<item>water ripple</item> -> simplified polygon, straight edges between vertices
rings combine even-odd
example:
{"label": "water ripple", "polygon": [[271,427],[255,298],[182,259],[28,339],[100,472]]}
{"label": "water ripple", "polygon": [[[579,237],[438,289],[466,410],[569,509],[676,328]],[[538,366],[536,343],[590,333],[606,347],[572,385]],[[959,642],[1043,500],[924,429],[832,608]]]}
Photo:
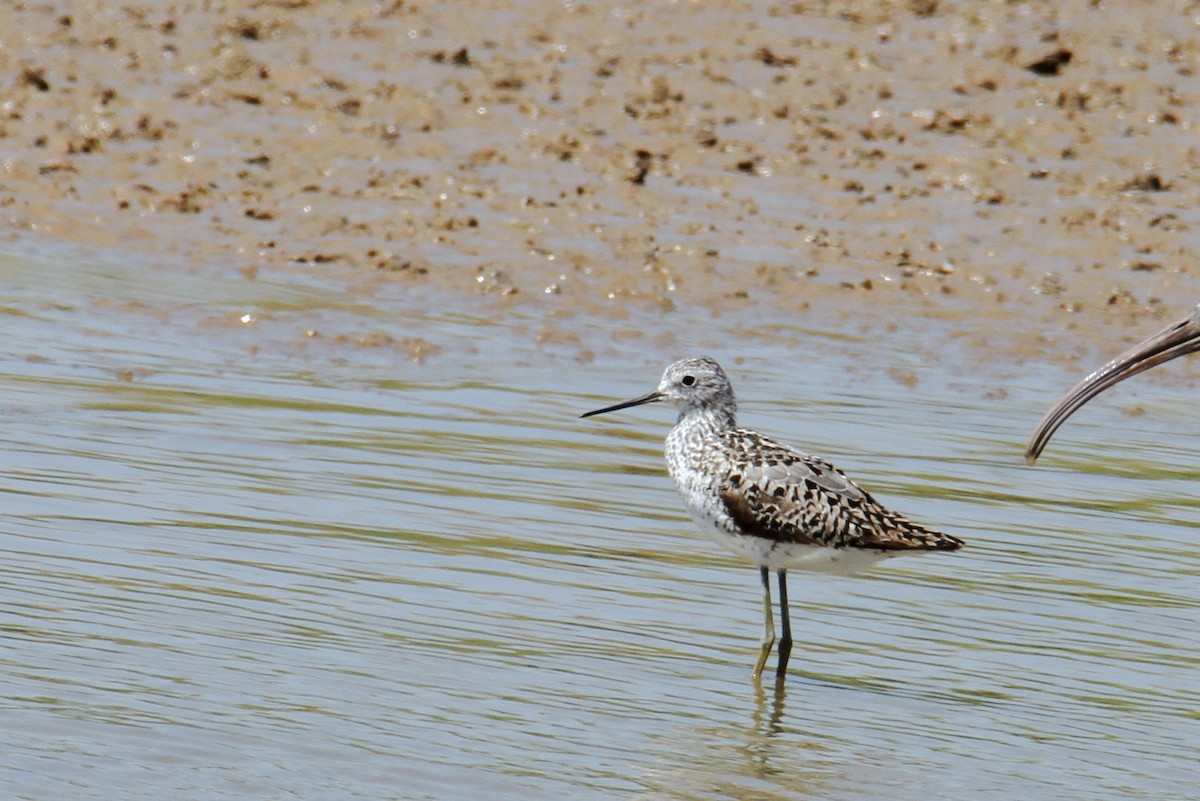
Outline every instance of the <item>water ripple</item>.
{"label": "water ripple", "polygon": [[[15,797],[324,796],[355,798],[443,796],[446,788],[508,797],[787,798],[934,798],[991,797],[1186,798],[1197,784],[1200,524],[1198,421],[1185,395],[1159,401],[1133,421],[1103,407],[1072,421],[1036,470],[1023,466],[1019,450],[1060,375],[1026,377],[1000,404],[936,365],[922,368],[922,384],[899,390],[882,369],[845,380],[840,359],[870,365],[868,344],[827,339],[830,356],[797,376],[778,337],[747,338],[746,369],[732,368],[746,423],[832,459],[895,508],[969,540],[963,553],[895,561],[861,577],[795,576],[792,588],[797,647],[787,687],[757,689],[747,680],[760,625],[757,575],[696,535],[665,475],[660,447],[671,413],[655,407],[600,421],[579,421],[578,412],[652,387],[658,368],[599,360],[564,383],[562,365],[523,366],[492,351],[423,371],[373,353],[351,357],[249,349],[240,332],[158,325],[87,305],[87,282],[57,310],[38,307],[34,269],[9,305],[27,310],[33,333],[6,359],[0,631],[5,725],[0,771]],[[176,318],[202,320],[230,296],[224,280],[192,278],[192,307],[172,290]],[[366,313],[290,287],[276,309],[329,322]],[[484,347],[505,329],[469,315],[418,320]],[[164,303],[154,287],[108,272],[102,290]]]}

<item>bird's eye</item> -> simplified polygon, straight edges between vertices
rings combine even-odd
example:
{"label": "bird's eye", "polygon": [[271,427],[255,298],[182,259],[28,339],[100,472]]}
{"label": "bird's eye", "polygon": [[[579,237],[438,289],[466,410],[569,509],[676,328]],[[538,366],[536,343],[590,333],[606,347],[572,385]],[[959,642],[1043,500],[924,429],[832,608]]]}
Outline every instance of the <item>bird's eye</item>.
{"label": "bird's eye", "polygon": [[694,385],[696,381],[695,377],[691,375],[686,375],[682,377],[681,382],[683,385],[689,387]]}

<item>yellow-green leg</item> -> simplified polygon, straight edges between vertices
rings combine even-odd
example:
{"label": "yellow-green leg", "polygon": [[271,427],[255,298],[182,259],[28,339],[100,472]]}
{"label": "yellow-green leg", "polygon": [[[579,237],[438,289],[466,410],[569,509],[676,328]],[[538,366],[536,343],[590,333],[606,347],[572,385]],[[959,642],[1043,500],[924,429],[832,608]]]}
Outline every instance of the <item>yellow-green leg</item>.
{"label": "yellow-green leg", "polygon": [[786,570],[778,570],[778,577],[782,630],[778,651],[777,679],[781,679],[785,676],[792,646],[792,637],[790,625],[790,614],[786,581]]}
{"label": "yellow-green leg", "polygon": [[768,567],[760,567],[763,591],[764,631],[760,649],[760,653],[752,674],[756,680],[760,677],[768,657],[775,642],[775,633],[773,621],[773,613],[769,579],[770,575]]}

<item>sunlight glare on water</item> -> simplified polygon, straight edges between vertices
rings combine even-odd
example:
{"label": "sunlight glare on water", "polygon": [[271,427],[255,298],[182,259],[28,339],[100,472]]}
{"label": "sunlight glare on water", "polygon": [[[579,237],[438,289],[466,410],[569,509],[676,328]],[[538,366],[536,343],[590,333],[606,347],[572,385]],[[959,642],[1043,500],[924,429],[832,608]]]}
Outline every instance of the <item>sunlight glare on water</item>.
{"label": "sunlight glare on water", "polygon": [[[793,619],[798,641],[785,690],[750,683],[760,624],[758,576],[695,533],[666,475],[661,451],[672,413],[658,406],[580,421],[579,412],[649,391],[676,352],[644,348],[582,365],[556,353],[512,355],[510,325],[467,314],[414,313],[399,293],[353,297],[313,284],[195,273],[181,285],[144,268],[6,258],[0,312],[5,322],[3,468],[4,508],[0,671],[5,719],[0,777],[12,798],[438,797],[487,793],[499,798],[728,798],[939,799],[1037,797],[1188,799],[1198,784],[1200,620],[1200,425],[1186,389],[1130,386],[1148,412],[1134,419],[1099,401],[1065,426],[1035,469],[1020,460],[1026,436],[1065,383],[1059,369],[1031,367],[995,369],[1008,394],[1000,401],[953,362],[928,363],[826,333],[797,372],[792,341],[727,322],[712,341],[740,396],[743,424],[831,459],[890,506],[969,541],[963,553],[892,561],[861,577],[793,576]],[[445,351],[418,365],[402,350],[303,338],[312,326],[328,331],[380,330],[446,343]],[[892,357],[921,377],[912,387],[887,376]],[[259,313],[257,328],[218,323]]]}

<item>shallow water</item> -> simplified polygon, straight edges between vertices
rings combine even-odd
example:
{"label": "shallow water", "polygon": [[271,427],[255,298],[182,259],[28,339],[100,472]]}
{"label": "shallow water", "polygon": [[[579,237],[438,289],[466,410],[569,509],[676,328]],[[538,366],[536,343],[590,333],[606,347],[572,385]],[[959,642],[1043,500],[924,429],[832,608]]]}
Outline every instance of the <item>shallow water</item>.
{"label": "shallow water", "polygon": [[[1073,379],[1050,365],[976,364],[950,346],[940,361],[838,336],[678,310],[668,321],[578,322],[588,341],[610,343],[593,362],[577,363],[568,347],[525,348],[532,319],[441,297],[415,302],[403,289],[201,271],[187,274],[59,256],[40,260],[0,257],[4,336],[3,523],[0,780],[11,798],[437,798],[488,793],[498,798],[1013,798],[1192,798],[1200,779],[1200,536],[1200,423],[1188,388],[1134,383],[1072,418],[1033,470],[1020,461],[1025,440],[1042,412]],[[671,413],[655,406],[582,421],[579,412],[648,391],[667,360],[702,349],[724,361],[742,400],[742,422],[829,458],[899,511],[969,540],[963,553],[890,561],[862,577],[794,576],[791,586],[798,643],[785,689],[750,682],[760,623],[758,576],[694,533],[666,476],[660,450]],[[365,344],[381,331],[397,342],[417,335],[444,348],[419,365],[404,347]],[[654,325],[705,335],[656,337]]]}

